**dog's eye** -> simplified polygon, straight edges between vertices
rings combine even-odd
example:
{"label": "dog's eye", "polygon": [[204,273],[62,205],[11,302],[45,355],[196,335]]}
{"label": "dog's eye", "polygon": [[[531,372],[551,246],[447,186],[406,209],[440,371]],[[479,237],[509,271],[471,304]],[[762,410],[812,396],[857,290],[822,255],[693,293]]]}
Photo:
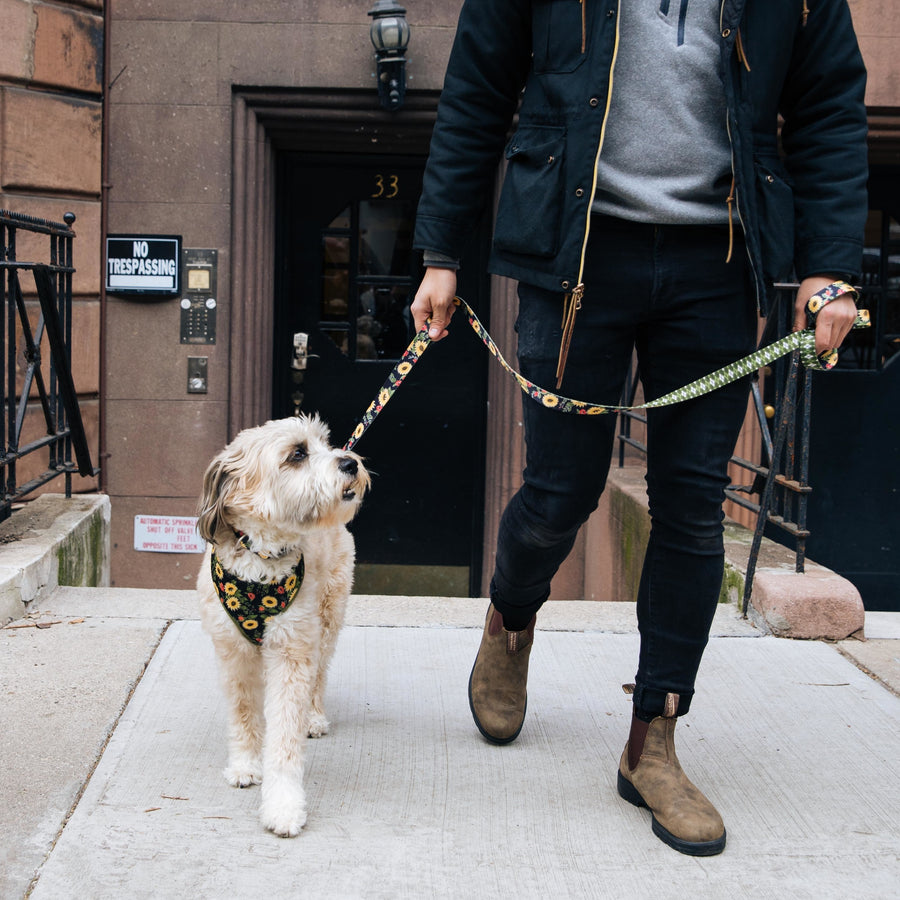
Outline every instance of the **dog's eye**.
{"label": "dog's eye", "polygon": [[302,462],[308,458],[308,452],[305,444],[301,444],[296,446],[295,446],[289,457],[289,462],[296,463]]}

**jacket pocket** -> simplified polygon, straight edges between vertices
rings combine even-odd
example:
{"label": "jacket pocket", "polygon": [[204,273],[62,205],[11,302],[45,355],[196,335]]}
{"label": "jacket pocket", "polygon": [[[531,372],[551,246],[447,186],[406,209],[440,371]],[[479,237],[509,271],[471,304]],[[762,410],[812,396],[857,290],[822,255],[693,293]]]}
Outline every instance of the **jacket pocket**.
{"label": "jacket pocket", "polygon": [[507,168],[500,197],[494,233],[494,245],[499,250],[545,258],[554,257],[558,251],[563,198],[565,129],[561,127],[543,126],[529,126],[521,129],[515,134],[506,149]]}
{"label": "jacket pocket", "polygon": [[792,185],[776,160],[768,161],[757,160],[755,164],[759,233],[764,277],[771,281],[786,281],[791,277],[794,258],[794,209]]}
{"label": "jacket pocket", "polygon": [[594,4],[584,0],[532,0],[532,36],[534,71],[538,74],[568,73],[574,71],[586,58],[589,40],[590,18]]}

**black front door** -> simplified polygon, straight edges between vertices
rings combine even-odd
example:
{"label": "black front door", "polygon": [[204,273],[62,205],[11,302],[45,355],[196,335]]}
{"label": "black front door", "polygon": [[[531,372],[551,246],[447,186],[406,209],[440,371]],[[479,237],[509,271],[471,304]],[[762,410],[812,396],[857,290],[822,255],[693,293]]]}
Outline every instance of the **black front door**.
{"label": "black front door", "polygon": [[[316,412],[329,424],[334,445],[344,444],[413,336],[409,306],[421,276],[420,255],[411,249],[415,210],[421,188],[423,160],[415,157],[333,156],[287,153],[280,159],[278,188],[277,299],[274,344],[274,417]],[[458,317],[454,338],[432,345],[356,448],[373,474],[373,488],[351,528],[357,541],[356,593],[464,596],[478,593],[481,563],[487,354]],[[474,258],[463,263],[472,276],[460,278],[460,293],[475,304],[484,295],[484,241],[475,241]]]}

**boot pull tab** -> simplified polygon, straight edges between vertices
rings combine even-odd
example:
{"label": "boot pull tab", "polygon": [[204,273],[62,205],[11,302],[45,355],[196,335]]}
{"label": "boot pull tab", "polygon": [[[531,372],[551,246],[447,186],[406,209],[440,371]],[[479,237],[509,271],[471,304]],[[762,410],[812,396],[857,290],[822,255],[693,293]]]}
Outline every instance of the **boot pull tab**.
{"label": "boot pull tab", "polygon": [[679,694],[675,693],[667,693],[664,706],[663,717],[668,718],[676,717],[680,698]]}

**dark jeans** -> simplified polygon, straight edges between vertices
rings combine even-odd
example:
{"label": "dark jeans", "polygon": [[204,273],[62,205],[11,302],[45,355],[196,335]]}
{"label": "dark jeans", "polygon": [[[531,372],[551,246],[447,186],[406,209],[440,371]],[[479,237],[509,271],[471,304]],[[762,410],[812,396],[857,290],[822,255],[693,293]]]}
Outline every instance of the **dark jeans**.
{"label": "dark jeans", "polygon": [[[753,351],[756,343],[757,313],[750,291],[745,247],[737,234],[731,262],[726,264],[728,229],[702,226],[654,226],[594,216],[584,276],[586,291],[577,320],[561,393],[569,397],[608,405],[618,404],[632,353],[636,347],[646,400],[657,398]],[[636,713],[644,719],[661,714],[667,691],[680,694],[679,716],[688,710],[723,577],[722,507],[728,464],[745,414],[749,383],[748,378],[694,400],[648,412],[647,477],[651,530],[636,604],[641,643],[634,701]],[[527,451],[523,485],[509,503],[501,520],[491,595],[495,606],[511,621],[527,622],[549,596],[551,579],[572,548],[578,529],[595,509],[605,485],[614,443],[616,416],[584,416],[560,413],[524,398],[524,416]],[[527,379],[553,390],[561,330],[561,294],[523,284],[519,285],[518,362]]]}

